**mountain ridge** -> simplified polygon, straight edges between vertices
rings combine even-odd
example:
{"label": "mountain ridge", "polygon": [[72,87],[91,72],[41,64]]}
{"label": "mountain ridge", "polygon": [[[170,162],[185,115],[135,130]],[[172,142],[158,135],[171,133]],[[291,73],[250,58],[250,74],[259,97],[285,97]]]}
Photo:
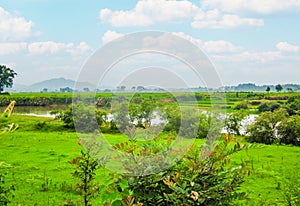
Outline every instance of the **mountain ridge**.
{"label": "mountain ridge", "polygon": [[55,78],[46,80],[29,85],[16,84],[10,89],[11,91],[24,92],[40,92],[44,90],[45,89],[49,92],[60,91],[61,88],[69,88],[74,89],[75,85],[76,83],[76,85],[79,90],[83,90],[85,88],[89,88],[89,89],[94,88],[96,87],[92,84],[87,82],[77,82],[73,80],[61,77],[59,78]]}

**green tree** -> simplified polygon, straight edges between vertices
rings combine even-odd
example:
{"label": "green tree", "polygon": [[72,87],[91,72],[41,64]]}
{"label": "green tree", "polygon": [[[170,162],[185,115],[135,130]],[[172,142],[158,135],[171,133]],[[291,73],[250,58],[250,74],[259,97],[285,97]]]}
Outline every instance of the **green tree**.
{"label": "green tree", "polygon": [[280,139],[280,143],[288,144],[292,144],[298,146],[300,146],[300,116],[296,115],[295,115],[291,117],[283,120],[279,126],[278,129],[278,134]]}
{"label": "green tree", "polygon": [[266,88],[266,92],[270,92],[271,88],[269,86]]}
{"label": "green tree", "polygon": [[276,140],[280,140],[277,134],[278,125],[279,126],[281,121],[284,121],[288,115],[285,109],[279,109],[273,112],[268,111],[260,114],[255,123],[251,125],[247,128],[247,133],[250,135],[247,137],[248,141],[253,142],[261,143],[270,144],[274,143]]}
{"label": "green tree", "polygon": [[244,113],[240,112],[234,112],[236,113],[232,113],[227,116],[225,122],[225,127],[228,133],[231,134],[236,133],[234,134],[241,135],[240,131],[241,127],[242,127],[241,122],[245,117],[246,115]]}
{"label": "green tree", "polygon": [[132,124],[129,114],[128,102],[124,102],[120,103],[117,102],[113,104],[112,109],[113,120],[111,122],[112,126],[111,130],[112,129],[115,127],[121,132],[125,132],[127,127],[131,126]]}
{"label": "green tree", "polygon": [[4,92],[4,88],[7,87],[12,87],[13,83],[13,81],[14,77],[18,74],[13,70],[9,68],[4,65],[0,65],[0,92],[1,94],[3,90]]}
{"label": "green tree", "polygon": [[279,84],[275,86],[276,91],[279,92],[283,90],[283,87]]}

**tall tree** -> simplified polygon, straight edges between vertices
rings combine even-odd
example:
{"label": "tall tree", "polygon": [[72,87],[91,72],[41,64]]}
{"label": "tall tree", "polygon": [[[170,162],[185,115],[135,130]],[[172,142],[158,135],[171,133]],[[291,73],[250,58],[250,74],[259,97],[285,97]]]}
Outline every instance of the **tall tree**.
{"label": "tall tree", "polygon": [[271,89],[269,85],[266,90],[266,92],[270,92]]}
{"label": "tall tree", "polygon": [[283,87],[279,84],[275,86],[276,91],[279,92],[283,90]]}
{"label": "tall tree", "polygon": [[4,92],[4,88],[7,87],[12,87],[13,83],[13,80],[16,75],[18,74],[13,70],[4,65],[0,65],[0,92],[1,94],[3,90]]}

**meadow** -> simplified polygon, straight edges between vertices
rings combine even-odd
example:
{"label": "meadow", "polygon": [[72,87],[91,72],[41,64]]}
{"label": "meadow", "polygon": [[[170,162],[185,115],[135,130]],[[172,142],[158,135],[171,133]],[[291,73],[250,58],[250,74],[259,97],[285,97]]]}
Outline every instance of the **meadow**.
{"label": "meadow", "polygon": [[[73,158],[78,156],[83,148],[78,143],[78,134],[71,129],[65,128],[63,122],[52,118],[32,117],[14,114],[8,118],[1,118],[1,125],[12,123],[18,123],[19,127],[16,131],[0,136],[0,171],[7,171],[6,184],[15,184],[14,196],[10,205],[67,205],[71,201],[76,202],[80,197],[79,193],[76,188],[77,179],[72,176],[74,166],[69,163]],[[242,184],[241,191],[247,192],[248,198],[237,202],[239,205],[287,205],[286,199],[289,194],[289,190],[291,183],[298,181],[300,176],[300,147],[285,145],[267,145],[254,143],[251,149],[234,154],[231,158],[232,164],[239,164],[244,161],[249,169],[249,173]],[[233,111],[235,106],[244,101],[249,101],[250,108],[254,110],[249,113],[256,113],[257,106],[251,104],[252,101],[284,101],[290,96],[300,96],[296,93],[283,93],[279,94],[275,93],[227,93],[227,100],[228,111]],[[103,187],[105,187],[109,171],[102,168],[97,170],[96,181]],[[106,134],[105,136],[112,145],[129,140],[124,135],[118,134]],[[201,108],[209,108],[209,96],[206,94],[201,94],[202,98],[198,102]],[[45,94],[14,94],[9,98],[14,98],[23,96],[35,98],[36,96],[45,97]],[[164,94],[148,94],[142,94],[144,98],[169,98]],[[103,197],[99,196],[92,201],[93,205],[99,205]],[[245,144],[250,144],[245,141],[244,137],[234,136],[240,141]],[[205,141],[202,139],[197,139],[195,144],[202,145]],[[68,94],[61,94],[63,99]],[[101,97],[104,95],[100,94],[97,96]],[[51,96],[56,94],[46,94]],[[261,98],[263,94],[265,98]]]}

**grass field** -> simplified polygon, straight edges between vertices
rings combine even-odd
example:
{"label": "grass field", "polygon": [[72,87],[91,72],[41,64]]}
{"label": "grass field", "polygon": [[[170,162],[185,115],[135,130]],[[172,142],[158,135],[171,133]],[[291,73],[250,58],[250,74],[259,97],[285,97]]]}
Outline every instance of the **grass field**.
{"label": "grass field", "polygon": [[[82,98],[89,98],[93,97],[97,98],[106,97],[123,96],[129,99],[133,97],[135,98],[156,99],[166,99],[174,97],[181,99],[188,98],[192,95],[197,98],[199,104],[205,107],[211,103],[211,94],[206,92],[195,93],[183,92],[172,92],[174,93],[158,92],[154,93],[148,92],[139,92],[135,93],[125,92],[120,93],[76,93],[75,96]],[[226,105],[231,106],[243,101],[267,101],[278,100],[282,99],[283,101],[293,96],[300,97],[300,92],[289,92],[291,93],[283,92],[278,93],[274,92],[226,92],[224,96],[226,99]],[[1,95],[0,98],[8,98],[12,100],[14,99],[25,98],[29,99],[32,98],[54,98],[63,99],[67,98],[72,99],[73,97],[73,93],[13,93],[10,95]]]}
{"label": "grass field", "polygon": [[[13,133],[6,134],[0,138],[0,169],[9,171],[8,181],[16,185],[15,196],[11,205],[62,205],[64,198],[75,200],[80,197],[75,190],[76,181],[71,174],[73,170],[68,161],[80,154],[81,147],[78,144],[77,134],[71,131],[64,131],[62,123],[52,119],[21,116],[12,116],[10,120],[19,124],[19,129]],[[269,146],[257,144],[260,148],[255,147],[246,152],[239,153],[232,157],[232,163],[239,162],[243,160],[248,160],[248,167],[252,169],[252,174],[248,176],[242,186],[242,190],[246,191],[249,195],[249,200],[241,202],[245,205],[284,205],[284,181],[292,175],[299,175],[300,167],[299,161],[300,151],[299,147],[273,145]],[[106,135],[107,139],[113,144],[123,141],[124,137],[117,135]],[[97,182],[101,182],[105,181],[106,171],[98,171]],[[99,205],[96,198],[93,205]],[[201,144],[204,142],[197,140],[196,144]],[[45,121],[45,125],[40,123]]]}

